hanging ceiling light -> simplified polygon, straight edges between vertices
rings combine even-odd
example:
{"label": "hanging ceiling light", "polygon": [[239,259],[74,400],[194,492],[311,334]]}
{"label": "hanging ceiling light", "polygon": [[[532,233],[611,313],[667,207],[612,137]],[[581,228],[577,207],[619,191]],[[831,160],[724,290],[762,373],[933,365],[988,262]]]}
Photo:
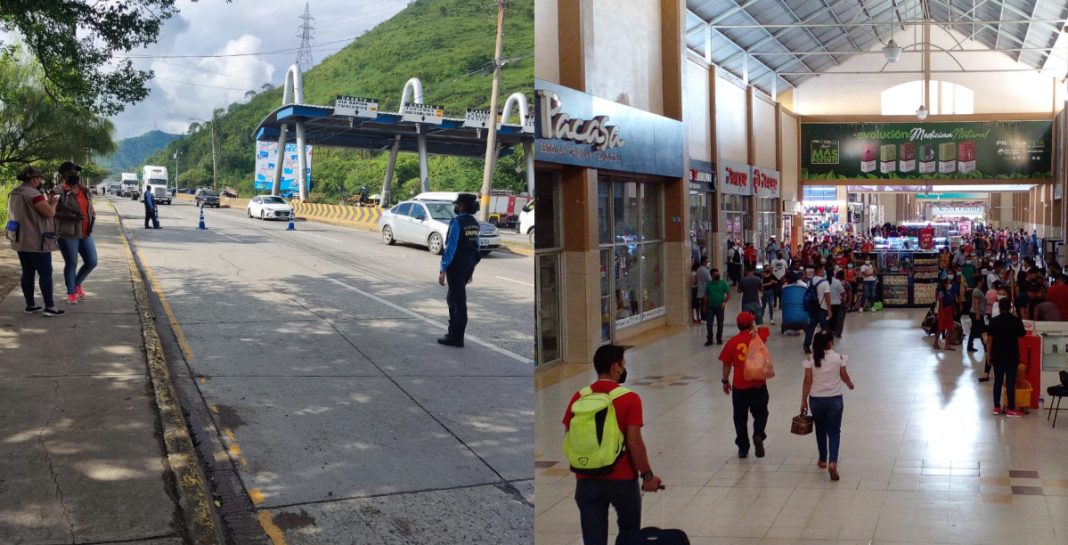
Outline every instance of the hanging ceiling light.
{"label": "hanging ceiling light", "polygon": [[927,109],[923,104],[916,111],[917,118],[920,120],[925,120],[928,116],[929,113]]}
{"label": "hanging ceiling light", "polygon": [[897,45],[895,41],[892,38],[882,49],[886,61],[890,63],[894,63],[900,60],[902,53],[902,48]]}

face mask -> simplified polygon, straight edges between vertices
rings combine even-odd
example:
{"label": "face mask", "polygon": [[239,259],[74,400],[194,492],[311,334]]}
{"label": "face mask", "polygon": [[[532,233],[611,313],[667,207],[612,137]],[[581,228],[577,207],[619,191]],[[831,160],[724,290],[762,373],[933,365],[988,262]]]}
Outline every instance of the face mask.
{"label": "face mask", "polygon": [[79,179],[80,178],[76,175],[70,175],[66,177],[66,182],[71,185],[74,185],[78,183]]}

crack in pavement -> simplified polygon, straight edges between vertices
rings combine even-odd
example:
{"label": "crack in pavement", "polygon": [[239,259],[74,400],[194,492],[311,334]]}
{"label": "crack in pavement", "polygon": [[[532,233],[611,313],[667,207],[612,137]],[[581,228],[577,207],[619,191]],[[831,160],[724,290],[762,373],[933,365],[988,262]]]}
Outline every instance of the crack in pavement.
{"label": "crack in pavement", "polygon": [[58,480],[58,476],[55,471],[53,461],[44,441],[44,434],[49,427],[59,407],[59,395],[60,383],[57,379],[55,386],[52,411],[39,433],[37,441],[43,453],[49,468],[51,478],[55,487],[57,495],[59,498],[63,514],[63,518],[66,520],[71,538],[71,543],[77,542],[74,530],[74,523],[70,516],[65,500],[64,494]]}

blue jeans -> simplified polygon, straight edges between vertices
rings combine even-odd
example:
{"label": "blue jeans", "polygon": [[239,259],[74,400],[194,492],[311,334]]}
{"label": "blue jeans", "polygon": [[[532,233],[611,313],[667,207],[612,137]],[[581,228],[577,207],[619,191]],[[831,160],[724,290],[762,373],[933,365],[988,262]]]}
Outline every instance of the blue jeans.
{"label": "blue jeans", "polygon": [[775,292],[765,291],[762,297],[761,311],[758,315],[762,320],[765,308],[767,310],[768,316],[770,321],[774,321],[775,301]]}
{"label": "blue jeans", "polygon": [[580,521],[584,545],[608,545],[609,505],[616,508],[619,533],[639,530],[641,526],[641,509],[642,497],[638,480],[578,479],[576,483],[575,500],[580,513]]}
{"label": "blue jeans", "polygon": [[747,303],[742,303],[741,307],[742,311],[752,313],[756,318],[756,325],[763,325],[761,302],[760,304],[759,299],[757,302]]}
{"label": "blue jeans", "polygon": [[34,295],[34,278],[39,276],[39,284],[45,308],[54,308],[53,292],[52,263],[50,252],[18,252],[21,268],[21,287],[27,307],[35,306]]}
{"label": "blue jeans", "polygon": [[[66,239],[62,238],[58,240],[60,250],[65,262],[64,271],[64,279],[68,295],[76,293],[76,286],[80,286],[96,266],[98,262],[95,244],[91,235],[81,239]],[[78,269],[78,258],[80,254],[83,264]]]}
{"label": "blue jeans", "polygon": [[817,324],[821,330],[830,330],[830,325],[827,311],[821,308],[818,312],[809,314],[809,323],[805,330],[805,336],[803,346],[810,349]]}
{"label": "blue jeans", "polygon": [[844,407],[843,396],[839,395],[831,397],[809,397],[809,405],[814,421],[815,432],[819,454],[819,460],[837,464],[841,437],[841,425]]}
{"label": "blue jeans", "polygon": [[876,292],[876,282],[862,281],[863,285],[863,289],[864,303],[869,305],[875,302]]}
{"label": "blue jeans", "polygon": [[[704,316],[706,327],[706,342],[712,343],[715,340],[722,343],[724,322],[724,308],[721,306],[715,306],[708,309]],[[715,339],[713,336],[714,327],[712,322],[716,322],[715,331]]]}

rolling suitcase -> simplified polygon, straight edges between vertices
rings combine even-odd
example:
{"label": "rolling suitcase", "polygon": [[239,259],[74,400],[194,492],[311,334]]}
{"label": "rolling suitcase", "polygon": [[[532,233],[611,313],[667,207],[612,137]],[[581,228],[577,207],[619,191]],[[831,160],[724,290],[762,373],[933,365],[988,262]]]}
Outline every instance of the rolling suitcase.
{"label": "rolling suitcase", "polygon": [[615,545],[647,545],[651,544],[662,545],[691,545],[687,535],[684,531],[677,529],[663,529],[655,527],[647,527],[640,530],[623,533],[618,536]]}

